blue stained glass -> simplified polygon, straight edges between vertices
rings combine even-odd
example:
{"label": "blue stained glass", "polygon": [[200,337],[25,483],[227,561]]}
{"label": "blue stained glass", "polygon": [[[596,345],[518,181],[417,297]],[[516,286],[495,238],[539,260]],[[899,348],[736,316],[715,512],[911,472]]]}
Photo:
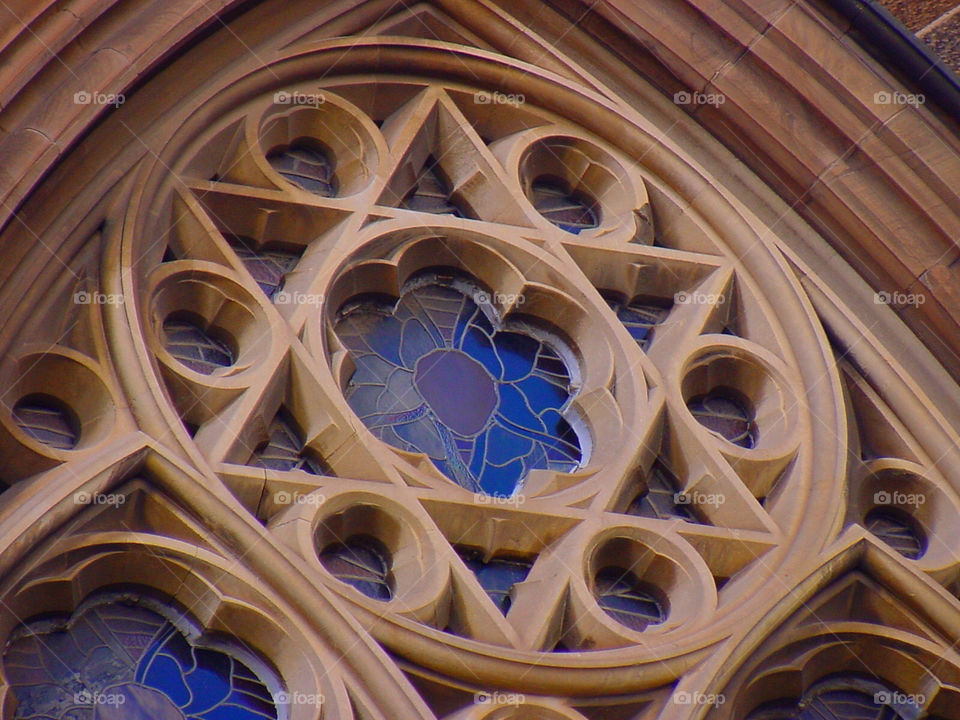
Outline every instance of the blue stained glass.
{"label": "blue stained glass", "polygon": [[610,308],[616,313],[618,318],[642,350],[646,351],[652,340],[656,327],[665,320],[670,311],[669,306],[652,304],[636,301],[628,303],[613,294],[604,292],[605,297]]}
{"label": "blue stained glass", "polygon": [[497,329],[471,296],[467,281],[433,277],[416,282],[391,308],[376,300],[353,302],[343,309],[335,330],[358,367],[344,391],[353,410],[378,438],[406,451],[426,454],[444,475],[471,491],[501,496],[514,495],[531,469],[547,469],[569,472],[579,467],[582,457],[580,439],[561,414],[571,399],[571,375],[563,359],[543,340],[518,331]]}
{"label": "blue stained glass", "polygon": [[494,558],[488,561],[484,561],[482,553],[476,550],[464,548],[457,548],[458,553],[466,566],[474,573],[487,594],[501,612],[507,613],[512,603],[511,592],[516,584],[525,581],[532,567],[532,561],[522,558]]}
{"label": "blue stained glass", "polygon": [[121,717],[131,720],[277,720],[277,710],[269,690],[249,668],[224,651],[196,647],[165,617],[125,599],[88,608],[63,625],[40,624],[30,627],[9,645],[4,656],[4,669],[18,702],[15,720],[49,720],[53,718],[80,720]]}

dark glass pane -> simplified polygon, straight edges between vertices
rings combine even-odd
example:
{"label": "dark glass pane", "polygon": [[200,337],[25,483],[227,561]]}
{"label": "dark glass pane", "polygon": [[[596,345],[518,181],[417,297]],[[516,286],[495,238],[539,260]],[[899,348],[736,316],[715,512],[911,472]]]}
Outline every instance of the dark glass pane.
{"label": "dark glass pane", "polygon": [[303,453],[304,443],[295,428],[295,424],[287,413],[281,410],[271,423],[269,430],[269,440],[256,448],[250,463],[278,471],[290,471],[301,470],[313,474],[328,474],[326,466],[317,460]]}
{"label": "dark glass pane", "polygon": [[302,250],[254,249],[253,240],[233,237],[228,237],[231,246],[255,281],[268,297],[273,298],[277,291],[282,287],[286,274],[292,271],[298,263],[302,254]]}
{"label": "dark glass pane", "polygon": [[904,556],[910,559],[917,559],[925,553],[926,547],[926,538],[909,515],[899,512],[893,508],[875,508],[868,513],[865,519],[865,527],[877,537]]}
{"label": "dark glass pane", "polygon": [[622,568],[609,567],[600,570],[595,577],[595,593],[599,604],[609,615],[632,630],[641,631],[651,625],[662,623],[666,618],[666,613],[662,604],[650,590],[629,571]]}
{"label": "dark glass pane", "polygon": [[568,192],[561,183],[546,179],[541,179],[534,182],[531,188],[529,199],[539,213],[553,224],[570,233],[578,234],[584,230],[597,227],[599,223],[596,214],[589,205],[580,198]]}
{"label": "dark glass pane", "polygon": [[402,201],[401,207],[411,210],[436,214],[448,214],[460,217],[466,216],[451,199],[451,191],[439,168],[433,156],[429,156],[414,186]]}
{"label": "dark glass pane", "polygon": [[743,402],[720,390],[715,390],[705,395],[694,397],[687,403],[687,407],[700,424],[734,444],[749,449],[754,447],[756,440],[756,426],[753,420],[753,413]]}
{"label": "dark glass pane", "polygon": [[389,600],[392,596],[392,590],[389,578],[390,562],[388,553],[377,540],[363,536],[355,536],[342,543],[337,543],[327,547],[320,554],[320,560],[324,567],[337,579],[354,587],[367,596],[379,600]]}
{"label": "dark glass pane", "polygon": [[638,302],[625,303],[617,299],[608,297],[607,302],[618,318],[642,350],[646,350],[652,340],[655,327],[666,319],[670,311],[668,307]]}
{"label": "dark glass pane", "polygon": [[72,411],[58,399],[47,395],[36,394],[22,398],[15,406],[13,412],[14,420],[23,431],[33,438],[50,447],[62,450],[72,449],[77,445],[80,435],[80,427]]}
{"label": "dark glass pane", "polygon": [[231,366],[235,361],[232,350],[223,343],[211,337],[198,325],[188,319],[171,319],[164,322],[165,347],[172,356],[189,368],[197,372],[208,375],[220,368]]}
{"label": "dark glass pane", "polygon": [[437,276],[416,282],[393,306],[379,299],[357,300],[342,308],[335,330],[352,356],[357,369],[344,390],[350,406],[377,437],[403,450],[426,454],[441,472],[467,489],[502,496],[512,495],[530,471],[539,468],[570,472],[580,466],[580,439],[561,414],[571,397],[570,372],[557,352],[541,340],[517,331],[496,330],[463,281]]}
{"label": "dark glass pane", "polygon": [[267,158],[272,167],[288,181],[310,192],[326,197],[334,197],[337,193],[337,185],[334,173],[334,164],[327,152],[312,144],[305,142],[296,142],[286,149],[271,152]]}
{"label": "dark glass pane", "polygon": [[44,720],[55,717],[87,720],[122,717],[126,720],[210,720],[218,717],[233,720],[276,720],[278,714],[269,690],[250,668],[223,651],[194,647],[167,618],[127,600],[90,607],[67,624],[38,623],[9,644],[4,656],[4,672],[19,703],[14,717],[18,720]]}
{"label": "dark glass pane", "polygon": [[828,678],[814,685],[799,701],[781,700],[764,704],[748,715],[748,720],[904,720],[921,717],[920,709],[911,698],[898,691],[893,691],[880,682],[854,675],[842,675]]}
{"label": "dark glass pane", "polygon": [[646,480],[646,488],[634,498],[627,510],[628,514],[659,519],[667,519],[678,518],[691,522],[699,522],[690,505],[676,502],[679,483],[673,473],[659,460],[654,463]]}
{"label": "dark glass pane", "polygon": [[458,548],[457,551],[464,563],[476,576],[481,585],[494,603],[505,615],[509,609],[511,604],[510,593],[514,585],[524,581],[532,568],[532,562],[526,559],[518,558],[494,558],[487,562],[483,562],[483,556],[481,552],[473,549]]}

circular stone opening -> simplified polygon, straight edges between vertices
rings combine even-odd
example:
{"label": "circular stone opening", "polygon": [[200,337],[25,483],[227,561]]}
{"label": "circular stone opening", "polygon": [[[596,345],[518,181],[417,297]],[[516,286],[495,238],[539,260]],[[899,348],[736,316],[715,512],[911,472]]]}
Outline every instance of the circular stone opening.
{"label": "circular stone opening", "polygon": [[331,151],[327,149],[318,141],[311,138],[299,138],[289,145],[276,148],[267,154],[267,159],[273,169],[291,183],[305,190],[324,197],[333,197],[337,195],[338,183],[334,173],[335,161]]}
{"label": "circular stone opening", "polygon": [[597,572],[594,581],[594,593],[601,608],[610,616],[633,631],[640,632],[652,625],[661,624],[667,618],[668,613],[666,600],[654,586],[639,579],[634,573],[619,566],[607,566]]}
{"label": "circular stone opening", "polygon": [[568,232],[576,234],[588,229],[596,228],[599,224],[599,217],[594,208],[596,202],[581,192],[571,192],[563,181],[550,177],[540,177],[533,181],[528,196],[530,201],[538,212],[551,223]]}
{"label": "circular stone opening", "polygon": [[215,337],[215,332],[211,329],[204,329],[200,320],[190,314],[174,313],[167,317],[163,324],[164,345],[169,353],[183,365],[196,372],[209,376],[218,369],[232,366],[236,360],[236,353],[228,344]]}
{"label": "circular stone opening", "polygon": [[926,550],[927,542],[925,535],[914,518],[907,513],[897,508],[891,507],[875,507],[867,513],[864,519],[864,527],[903,556],[909,559],[917,559],[923,556]]}
{"label": "circular stone opening", "polygon": [[389,601],[393,595],[392,581],[390,576],[391,560],[390,553],[382,543],[374,537],[366,535],[355,535],[342,542],[336,542],[329,545],[319,554],[319,559],[324,568],[340,581],[350,585],[369,597],[379,600]]}
{"label": "circular stone opening", "polygon": [[705,394],[693,397],[687,403],[687,407],[698,422],[712,432],[734,444],[750,450],[756,445],[757,431],[753,409],[748,401],[737,391],[724,387],[716,387]]}
{"label": "circular stone opening", "polygon": [[35,393],[21,398],[14,407],[13,416],[16,423],[27,435],[49,447],[61,450],[70,450],[76,447],[80,439],[81,425],[76,415],[68,405],[57,398],[47,394]]}

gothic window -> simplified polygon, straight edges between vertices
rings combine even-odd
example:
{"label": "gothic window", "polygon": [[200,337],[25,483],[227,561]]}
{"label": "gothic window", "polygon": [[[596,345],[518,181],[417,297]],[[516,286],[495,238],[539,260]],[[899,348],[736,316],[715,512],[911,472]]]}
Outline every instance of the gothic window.
{"label": "gothic window", "polygon": [[237,658],[223,651],[194,645],[175,624],[154,610],[122,600],[94,604],[64,620],[43,619],[27,624],[18,631],[5,650],[2,667],[17,699],[16,720],[29,720],[55,717],[86,718],[122,717],[132,720],[274,720],[278,717],[273,696],[255,672]]}
{"label": "gothic window", "polygon": [[[957,717],[960,671],[946,627],[960,623],[956,438],[935,403],[911,399],[910,371],[847,310],[893,324],[892,311],[821,280],[804,244],[816,234],[790,207],[758,198],[758,182],[660,96],[632,103],[587,69],[527,37],[510,56],[507,8],[467,3],[478,19],[448,26],[440,9],[420,4],[343,39],[369,20],[364,3],[238,16],[227,28],[257,46],[240,60],[194,48],[90,131],[24,212],[69,248],[56,256],[69,274],[33,257],[50,297],[13,307],[9,335],[33,327],[4,354],[0,424],[0,538],[0,607],[16,608],[17,622],[1,621],[7,708],[16,718],[163,719],[624,720],[643,717],[780,719]],[[87,167],[126,130],[142,142],[123,142],[101,174]],[[833,590],[830,583],[857,573],[881,578]],[[0,235],[0,248],[27,246],[15,227]],[[503,31],[463,48],[488,21]],[[548,71],[529,64],[538,53],[549,53]],[[149,602],[126,594],[144,584]]]}
{"label": "gothic window", "polygon": [[466,489],[502,496],[512,495],[532,469],[572,471],[581,461],[580,440],[562,415],[571,397],[571,377],[566,364],[541,333],[521,327],[512,330],[493,326],[498,320],[485,292],[468,283],[428,276],[416,280],[394,306],[359,299],[340,312],[335,330],[358,368],[347,383],[346,396],[351,407],[376,436],[397,448],[426,454],[442,473]]}

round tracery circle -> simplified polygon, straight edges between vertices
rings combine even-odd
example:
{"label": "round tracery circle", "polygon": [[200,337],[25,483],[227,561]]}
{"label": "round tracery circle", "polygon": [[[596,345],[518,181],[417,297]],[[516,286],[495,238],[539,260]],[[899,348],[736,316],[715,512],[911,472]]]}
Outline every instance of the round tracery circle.
{"label": "round tracery circle", "polygon": [[541,469],[571,472],[584,460],[579,438],[562,414],[571,399],[571,371],[555,348],[561,342],[529,327],[502,328],[485,291],[466,280],[427,275],[412,281],[394,304],[376,296],[351,300],[340,310],[334,330],[351,355],[356,368],[344,389],[348,403],[374,435],[398,449],[425,454],[444,475],[468,490],[503,497],[514,496],[531,470]]}
{"label": "round tracery circle", "polygon": [[[352,422],[383,442],[356,450],[365,458],[350,467],[372,466],[384,459],[383,446],[398,449],[397,460],[367,477],[360,471],[344,473],[353,482],[377,481],[365,491],[397,495],[422,515],[419,494],[444,493],[445,489],[427,480],[426,464],[455,491],[457,485],[489,498],[514,499],[519,506],[475,503],[465,514],[483,524],[487,516],[505,520],[505,526],[520,527],[512,513],[520,510],[521,497],[528,493],[543,504],[522,508],[532,516],[555,513],[572,527],[595,512],[609,512],[618,502],[613,493],[625,493],[624,507],[638,494],[629,484],[650,466],[650,459],[638,451],[637,427],[624,428],[626,418],[637,419],[636,408],[657,395],[647,391],[671,376],[652,352],[646,359],[641,353],[667,341],[677,333],[678,317],[666,291],[666,278],[703,282],[724,262],[722,247],[715,256],[691,258],[695,253],[674,257],[667,251],[625,241],[643,238],[641,222],[649,222],[649,209],[635,204],[646,197],[628,154],[596,150],[602,145],[571,123],[565,123],[561,145],[597,171],[576,177],[559,174],[544,159],[543,166],[525,160],[550,133],[496,131],[489,118],[477,121],[476,134],[491,146],[458,166],[438,148],[411,149],[390,146],[376,127],[384,125],[385,117],[370,115],[355,120],[364,129],[363,152],[349,169],[342,165],[341,149],[333,148],[332,157],[299,153],[298,142],[311,137],[321,149],[329,139],[316,129],[324,125],[303,108],[280,108],[270,104],[265,115],[242,118],[247,146],[233,152],[237,155],[258,152],[256,172],[242,168],[220,188],[206,181],[195,193],[206,198],[192,209],[201,218],[207,205],[219,210],[236,203],[238,220],[229,227],[216,227],[220,235],[251,238],[254,251],[282,241],[298,243],[300,262],[271,279],[244,278],[245,288],[262,292],[261,300],[277,328],[281,318],[292,325],[286,339],[294,348],[284,361],[290,364],[275,375],[291,385],[268,385],[275,406],[256,421],[265,427],[275,412],[310,415],[305,398],[314,398],[323,411],[296,420],[303,432],[289,443],[293,457],[316,447],[343,448]],[[716,605],[715,587],[743,568],[715,567],[694,557],[714,540],[703,540],[697,549],[671,530],[669,546],[683,546],[664,561],[659,596],[656,577],[649,586],[631,581],[621,588],[602,572],[612,562],[583,574],[576,600],[577,611],[590,616],[606,639],[604,669],[632,667],[655,656],[678,671],[692,656],[717,639],[716,627],[706,627]],[[750,384],[750,369],[738,354],[729,364],[739,363],[736,389],[743,390],[752,405],[732,414],[725,405],[718,411],[709,396],[717,384],[712,382],[715,370],[705,365],[702,375],[676,378],[669,391],[682,399],[670,413],[700,403],[713,414],[734,415],[737,433],[716,429],[731,447],[721,446],[722,460],[745,448],[736,440],[750,431],[754,411],[763,444],[765,429],[773,439],[757,451],[736,456],[742,464],[731,469],[724,482],[732,482],[743,468],[762,478],[767,469],[755,467],[769,461],[768,444],[779,453],[786,444],[780,436],[803,425],[792,416],[783,422],[777,412],[786,406],[796,417],[802,413],[789,405],[790,395],[780,392],[782,377]],[[430,662],[430,648],[445,642],[469,652],[485,643],[403,617],[386,613],[378,616],[392,650],[410,655],[417,662]],[[602,580],[599,595],[643,604],[651,633],[642,647],[635,643],[637,627],[620,636],[623,624],[604,610],[595,590],[598,576]],[[203,246],[225,269],[224,276],[233,276],[249,264],[218,235]],[[517,602],[523,602],[522,581],[510,583],[510,589],[485,587],[480,580],[480,590],[498,593],[493,609],[506,613],[506,622],[519,615]],[[331,557],[338,553],[349,565],[350,536],[336,543],[312,548],[314,563],[335,580],[339,572],[330,572]],[[481,173],[485,182],[504,173],[513,185],[501,188],[467,183],[477,163],[491,163],[490,157],[511,159],[495,172]],[[643,529],[644,544],[659,548],[658,535],[667,532],[663,519],[624,513],[621,518]],[[689,515],[715,523],[714,534],[734,536],[739,530],[734,521],[698,506]],[[763,538],[757,542],[764,546],[766,567],[778,567],[788,552],[788,539]],[[546,547],[538,547],[533,553],[514,546],[500,557],[523,557],[533,579]],[[308,197],[302,186],[294,188],[284,174],[328,184],[336,197],[327,199],[324,185]],[[446,506],[430,506],[427,513],[441,531],[435,534],[453,543],[457,538],[444,526]],[[195,133],[192,150],[214,138],[236,137],[223,126]],[[762,290],[781,291],[787,279],[769,268],[758,282]],[[748,529],[758,537],[778,523],[751,506],[756,515]],[[803,512],[806,500],[789,489],[787,494],[794,502],[784,504],[781,513],[786,520]],[[535,668],[546,647],[512,647],[516,655]],[[678,414],[679,435],[688,443],[698,443],[710,434],[692,429]],[[566,237],[554,232],[545,221],[522,226],[532,210],[545,211],[542,217],[567,230]],[[186,160],[177,167],[195,169],[195,177],[208,178],[216,174],[204,165],[195,163],[180,145]],[[367,573],[377,575],[382,564],[354,551],[352,559]],[[337,100],[336,81],[332,80],[323,90],[331,107],[350,107],[344,99]],[[613,314],[598,290],[615,290],[623,300]],[[349,602],[366,607],[377,604],[362,592],[344,592]],[[673,629],[704,620],[701,629],[685,638],[670,634]],[[466,236],[468,229],[477,236],[488,234],[490,239],[476,242],[480,250],[456,239],[457,233]],[[251,207],[234,185],[259,189],[257,204]],[[798,477],[810,472],[811,462],[805,455],[790,466]],[[673,363],[689,370],[689,363],[677,362],[701,352],[687,344]],[[525,264],[509,251],[522,246],[538,262]],[[787,291],[781,301],[805,318],[800,303]],[[803,352],[809,366],[827,366],[823,358],[807,350]],[[430,235],[432,242],[408,243],[393,240],[393,234],[415,239]],[[751,487],[726,496],[746,505]],[[433,319],[439,311],[425,307],[455,307],[442,322]],[[488,565],[498,558],[495,548],[484,547],[483,562]],[[773,346],[783,338],[774,327],[763,340]],[[452,554],[448,560],[462,563],[465,572],[484,572]],[[544,205],[541,195],[570,202],[569,206]],[[576,250],[563,256],[551,243],[565,243]],[[445,88],[438,84],[449,98],[462,98],[462,89]],[[689,602],[675,588],[689,588],[698,600]],[[541,110],[545,122],[562,123],[550,110]],[[725,611],[749,614],[748,601]],[[591,492],[608,499],[590,508]],[[131,232],[124,240],[131,247],[142,241]],[[143,214],[128,226],[144,230]],[[803,337],[811,334],[811,325],[794,328]],[[602,443],[616,448],[598,454],[592,451]],[[215,414],[228,406],[236,394],[225,397]],[[664,661],[661,643],[669,643],[671,656]],[[142,211],[157,200],[141,196]],[[784,353],[790,358],[782,364],[794,370],[795,355]],[[260,211],[274,219],[256,224]],[[507,258],[499,265],[489,257],[495,253]],[[331,473],[336,476],[339,457],[334,454]],[[625,243],[617,247],[605,228]],[[552,662],[563,666],[568,661],[558,654]],[[692,479],[705,483],[720,480],[705,476]],[[238,381],[227,389],[247,392]],[[691,492],[692,504],[707,492]],[[450,401],[455,391],[469,401]],[[784,450],[785,459],[779,470],[794,459]],[[719,218],[710,219],[714,228],[723,228]],[[528,106],[523,112],[538,114],[541,109]],[[603,457],[604,463],[593,467],[594,457]],[[277,154],[291,153],[282,165]],[[403,174],[404,182],[394,181],[393,174]],[[394,185],[402,191],[391,194],[386,190]],[[732,230],[722,240],[734,242]],[[653,412],[645,423],[659,421]],[[687,418],[694,424],[699,410]],[[393,480],[388,492],[383,479]],[[745,347],[751,339],[736,339]],[[735,222],[732,209],[725,218]],[[512,221],[518,229],[504,230]],[[323,480],[335,486],[336,477]],[[680,477],[679,482],[688,483],[692,478]],[[617,159],[609,164],[605,153]],[[564,503],[576,493],[576,502]],[[348,112],[364,115],[351,106]],[[407,135],[419,137],[411,127]],[[264,128],[270,137],[258,135]],[[687,468],[679,462],[679,474]],[[265,84],[265,94],[274,88]],[[514,296],[524,295],[523,304]],[[375,177],[384,179],[381,187]]]}

